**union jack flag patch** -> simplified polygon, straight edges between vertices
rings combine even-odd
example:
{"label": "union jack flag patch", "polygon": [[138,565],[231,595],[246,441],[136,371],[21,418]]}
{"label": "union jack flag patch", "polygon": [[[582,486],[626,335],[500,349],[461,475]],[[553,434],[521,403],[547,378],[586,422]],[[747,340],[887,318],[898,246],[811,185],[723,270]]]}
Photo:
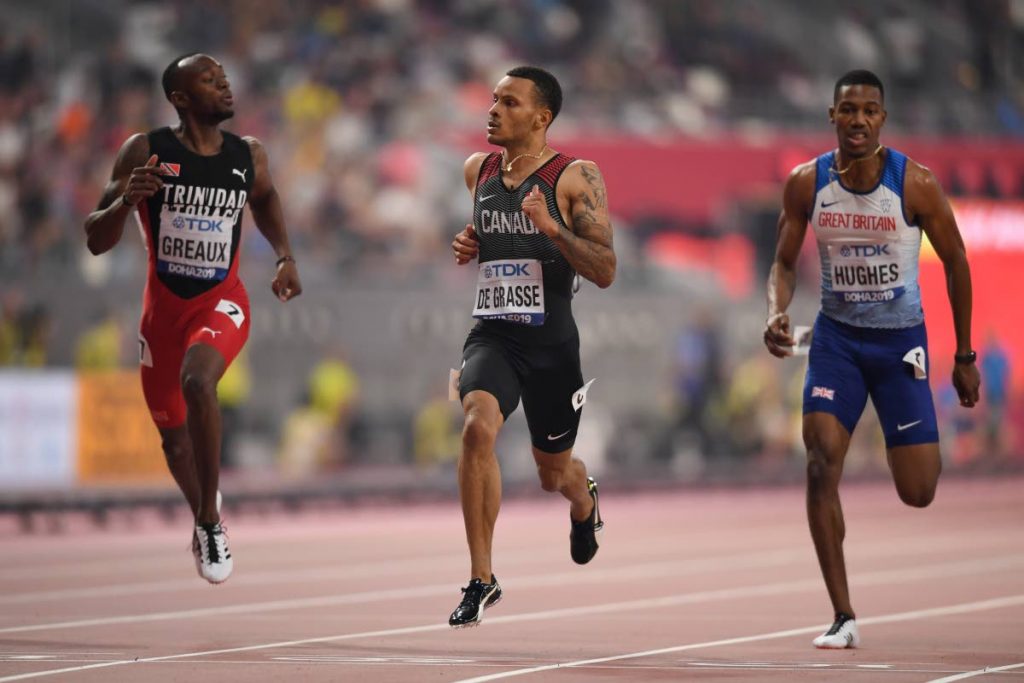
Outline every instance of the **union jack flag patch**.
{"label": "union jack flag patch", "polygon": [[811,396],[812,398],[819,397],[824,398],[830,400],[834,400],[835,390],[817,386],[812,388]]}
{"label": "union jack flag patch", "polygon": [[180,174],[180,164],[175,163],[161,162],[159,165],[160,174],[167,176],[178,177]]}

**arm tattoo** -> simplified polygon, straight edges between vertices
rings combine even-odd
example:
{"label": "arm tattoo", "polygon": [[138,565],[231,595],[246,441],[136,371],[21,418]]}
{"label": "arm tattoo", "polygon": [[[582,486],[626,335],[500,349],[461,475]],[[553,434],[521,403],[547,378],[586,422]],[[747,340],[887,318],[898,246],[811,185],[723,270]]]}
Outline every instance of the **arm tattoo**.
{"label": "arm tattoo", "polygon": [[600,174],[596,167],[581,166],[581,174],[588,186],[577,197],[572,215],[573,230],[563,229],[560,234],[563,254],[578,273],[587,279],[603,287],[610,285],[615,275],[616,260],[612,245],[612,234],[607,219],[599,219],[597,214],[606,212],[607,206],[606,191]]}
{"label": "arm tattoo", "polygon": [[605,187],[599,170],[595,167],[592,169],[584,165],[581,169],[581,173],[589,188],[590,192],[584,191],[580,198],[588,209],[593,210],[600,208],[607,208],[607,199]]}

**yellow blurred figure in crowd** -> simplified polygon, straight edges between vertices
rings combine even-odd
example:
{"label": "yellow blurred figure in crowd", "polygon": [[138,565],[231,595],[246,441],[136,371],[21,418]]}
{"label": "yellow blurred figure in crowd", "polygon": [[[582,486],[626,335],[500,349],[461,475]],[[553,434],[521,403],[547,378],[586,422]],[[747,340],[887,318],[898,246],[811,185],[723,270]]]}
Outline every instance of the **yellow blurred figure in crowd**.
{"label": "yellow blurred figure in crowd", "polygon": [[284,424],[280,458],[283,471],[297,475],[310,474],[329,466],[339,466],[348,459],[349,429],[351,418],[360,390],[359,378],[346,359],[343,351],[335,350],[326,355],[311,371],[304,403],[290,414]]}
{"label": "yellow blurred figure in crowd", "polygon": [[123,335],[120,322],[116,315],[110,312],[106,312],[101,319],[90,327],[80,336],[75,349],[75,367],[79,370],[109,370],[121,367],[123,347]]}
{"label": "yellow blurred figure in crowd", "polygon": [[438,395],[426,403],[416,416],[414,423],[414,462],[421,469],[456,461],[461,444],[461,411],[452,411],[456,404],[443,395]]}

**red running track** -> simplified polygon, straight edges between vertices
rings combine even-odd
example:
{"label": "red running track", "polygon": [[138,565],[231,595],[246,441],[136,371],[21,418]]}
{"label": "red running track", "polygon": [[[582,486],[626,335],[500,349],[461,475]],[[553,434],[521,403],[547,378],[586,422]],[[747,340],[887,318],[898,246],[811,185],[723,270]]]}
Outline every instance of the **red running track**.
{"label": "red running track", "polygon": [[784,489],[617,495],[607,481],[601,498],[606,527],[600,552],[590,566],[578,567],[569,560],[567,505],[558,498],[507,503],[498,519],[494,566],[506,595],[477,629],[450,630],[445,623],[468,577],[468,560],[458,505],[367,508],[276,517],[228,519],[236,574],[223,586],[211,586],[196,577],[189,549],[189,529],[149,523],[109,532],[85,529],[55,536],[0,535],[0,682],[20,680],[89,681],[480,681],[501,680],[574,682],[711,680],[718,681],[948,681],[975,678],[1024,682],[1024,479],[944,481],[934,504],[923,511],[902,506],[890,485],[845,486],[848,568],[862,635],[860,650],[817,651],[809,643],[832,619],[804,519],[802,490]]}

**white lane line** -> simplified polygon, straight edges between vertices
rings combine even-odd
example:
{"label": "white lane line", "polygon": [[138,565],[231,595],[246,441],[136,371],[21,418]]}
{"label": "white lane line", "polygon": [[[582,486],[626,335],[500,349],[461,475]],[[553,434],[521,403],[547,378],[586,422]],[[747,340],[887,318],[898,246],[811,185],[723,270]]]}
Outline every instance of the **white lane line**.
{"label": "white lane line", "polygon": [[695,667],[711,668],[734,669],[782,669],[793,670],[807,668],[827,668],[834,665],[826,663],[809,663],[803,664],[781,663],[753,662],[738,662],[734,663],[720,662],[690,662],[688,666]]}
{"label": "white lane line", "polygon": [[[99,553],[100,557],[84,557],[85,545],[80,553],[65,551],[58,556],[33,557],[28,564],[6,567],[0,566],[0,580],[78,579],[87,576],[110,577],[112,563],[134,574],[150,568],[165,568],[168,563],[182,558],[186,564],[191,563],[188,536],[169,537],[165,540],[149,541],[140,533],[128,548],[123,540],[116,543],[104,543],[105,538],[88,539],[90,553]],[[265,558],[267,554],[266,546],[271,545],[278,551],[274,556],[287,556],[310,546],[322,547],[324,543],[344,543],[352,538],[361,539],[368,534],[344,534],[336,531],[334,537],[325,537],[329,529],[325,527],[324,534],[280,538],[278,531],[262,532],[257,528],[249,532],[232,527],[233,532],[246,538],[236,542],[240,550],[245,550],[247,557]],[[396,544],[402,541],[403,536],[391,533],[385,536],[378,535],[381,544]],[[765,535],[781,534],[788,528],[782,524],[763,528]],[[15,554],[13,550],[5,554],[6,549],[15,547],[0,537],[0,558]],[[530,563],[538,561],[535,553],[518,558],[523,562]],[[416,558],[394,557],[391,561],[398,563],[415,561]],[[642,544],[636,543],[631,546],[639,553],[645,548]],[[28,553],[18,546],[16,556],[25,557]],[[366,560],[361,563],[380,562],[379,554],[372,560]],[[140,554],[138,544],[143,542],[146,552]],[[998,535],[988,539],[997,543]],[[452,546],[453,551],[463,546]],[[458,533],[462,533],[460,522]],[[76,541],[69,539],[69,544]]]}
{"label": "white lane line", "polygon": [[273,661],[279,661],[313,663],[358,663],[381,664],[438,664],[442,665],[471,664],[477,663],[475,659],[459,658],[433,657],[399,656],[357,656],[335,655],[307,655],[303,656],[282,656],[274,657]]}
{"label": "white lane line", "polygon": [[[373,591],[252,603],[232,606],[97,618],[71,621],[15,626],[0,628],[0,634],[22,632],[189,618],[214,615],[294,609],[320,605],[338,605],[451,594],[454,590],[452,583],[383,591]],[[697,558],[691,560],[637,564],[622,568],[596,569],[583,574],[574,571],[523,577],[515,581],[515,585],[525,587],[538,587],[576,583],[601,583],[612,580],[631,580],[685,575],[727,569],[753,569],[785,566],[806,557],[805,549],[788,549],[721,557]],[[188,585],[205,588],[204,584],[192,579]],[[302,576],[300,571],[293,578]]]}
{"label": "white lane line", "polygon": [[[232,586],[296,583],[308,580],[339,580],[348,578],[377,577],[409,574],[409,567],[415,567],[418,574],[429,568],[443,570],[455,565],[463,567],[464,559],[453,557],[440,561],[423,558],[404,558],[387,561],[335,567],[330,566],[304,570],[280,570],[244,573],[232,579]],[[806,548],[788,548],[725,556],[716,556],[686,560],[657,561],[630,565],[629,571],[641,571],[633,577],[669,575],[675,572],[691,573],[703,570],[720,570],[724,567],[750,568],[782,565],[806,558]],[[209,590],[206,583],[191,578],[161,581],[21,593],[7,596],[0,596],[0,604],[17,604],[26,602],[121,596],[186,589]]]}
{"label": "white lane line", "polygon": [[[618,578],[625,571],[631,579],[655,578],[726,569],[761,568],[787,565],[806,559],[807,553],[803,547],[723,556],[716,556],[686,560],[662,560],[633,564],[623,568],[600,569],[588,572],[584,577],[572,577],[577,582],[592,582]],[[231,586],[261,586],[286,583],[290,584],[321,580],[334,581],[345,579],[409,574],[409,566],[416,566],[421,573],[427,566],[428,558],[414,558],[350,567],[336,567],[243,573],[239,578],[231,577]],[[176,579],[171,581],[143,582],[135,584],[30,592],[11,595],[0,595],[0,604],[18,604],[56,600],[106,598],[185,590],[204,591],[209,589],[207,585],[194,579]],[[460,557],[434,563],[430,568],[444,569],[458,563],[461,567],[464,560]],[[560,582],[569,574],[547,574],[539,581],[551,583]]]}
{"label": "white lane line", "polygon": [[[110,576],[112,562],[121,563],[121,559],[107,558],[100,560],[76,559],[66,558],[56,565],[47,563],[56,561],[48,559],[40,560],[39,566],[11,568],[0,570],[0,580],[6,581],[75,578],[90,576]],[[164,556],[155,557],[148,555],[144,557],[126,558],[125,565],[129,565],[132,571],[139,571],[151,567],[163,567],[167,565],[168,557]],[[182,543],[183,553],[185,547]]]}
{"label": "white lane line", "polygon": [[215,655],[330,642],[335,642],[354,639],[403,635],[445,630],[451,630],[447,624],[430,624],[418,626],[304,639],[222,649],[126,660],[119,660],[82,666],[33,672],[0,678],[0,683],[6,683],[40,677],[136,663],[148,663]]}
{"label": "white lane line", "polygon": [[[334,566],[330,565],[296,570],[273,570],[242,572],[232,578],[232,586],[269,585],[310,581],[335,581],[347,578],[401,576],[408,573],[408,567],[413,566],[421,573],[425,566],[442,570],[464,561],[456,558],[441,560],[417,557]],[[81,599],[92,600],[181,591],[204,591],[209,589],[205,583],[191,578],[131,583],[122,582],[91,587],[18,592],[0,596],[0,605]],[[762,568],[768,566],[783,566],[788,560],[799,561],[806,559],[806,547],[789,548],[722,556],[716,555],[681,561],[657,560],[632,566],[650,568],[650,577],[707,570],[718,571],[724,568]],[[858,556],[864,558],[904,555],[918,555],[944,546],[942,537],[931,537],[925,541],[918,539],[903,539],[857,549]],[[975,541],[966,546],[962,541],[954,541],[966,550],[978,549],[980,554],[991,554],[991,543]],[[1000,536],[999,549],[1004,547],[1005,536]],[[667,568],[665,574],[659,574],[659,567]]]}
{"label": "white lane line", "polygon": [[[453,591],[452,584],[446,583],[424,586],[247,603],[225,606],[149,613],[5,627],[0,629],[0,634],[20,633],[185,619],[367,603],[391,600],[433,597],[447,595]],[[745,563],[734,558],[702,558],[681,562],[660,562],[614,569],[594,570],[581,574],[575,571],[524,577],[508,584],[520,587],[542,587],[674,576],[700,571],[775,566],[784,566],[793,560],[794,555],[802,557],[805,551],[781,550],[747,556]],[[1024,563],[1024,553],[1000,558],[973,559],[960,562],[868,573],[855,578],[855,582],[914,580],[931,576],[946,576],[1016,567]],[[818,586],[818,580],[807,580],[770,585],[787,587],[787,591],[804,590]],[[696,595],[723,595],[727,600],[734,588],[721,591],[702,592]]]}
{"label": "white lane line", "polygon": [[[63,557],[51,560],[41,558],[34,566],[5,568],[0,568],[0,580],[80,579],[90,576],[98,576],[111,579],[111,558],[95,559]],[[973,534],[966,538],[961,534],[949,534],[933,537],[930,544],[918,539],[897,539],[881,544],[867,546],[852,542],[847,552],[862,557],[891,552],[906,552],[909,547],[919,548],[921,552],[929,552],[948,544],[969,549],[977,549],[981,554],[994,552],[1005,547],[1005,533],[999,534]],[[132,575],[143,573],[150,567],[163,569],[171,562],[183,557],[190,563],[187,540],[180,544],[182,554],[136,555],[115,558],[117,565],[130,571]],[[792,525],[772,525],[754,529],[758,536],[768,536],[793,529]],[[420,567],[424,559],[419,558],[397,557],[387,561],[392,564]],[[632,548],[619,548],[625,552],[652,554],[649,547],[637,544]],[[347,563],[338,567],[371,566],[384,563],[378,559],[356,563]],[[535,553],[514,559],[519,563],[533,564],[537,561]],[[248,545],[263,546],[262,538],[249,540]],[[617,544],[628,543],[628,538],[616,539]],[[6,602],[11,596],[0,596],[0,602]],[[287,573],[283,569],[265,573]],[[161,542],[160,547],[166,549],[169,544]],[[3,555],[3,543],[0,543],[0,555]],[[327,571],[332,565],[328,564],[323,567]],[[713,552],[696,548],[698,552]]]}
{"label": "white lane line", "polygon": [[[165,569],[169,563],[180,561],[189,567],[191,562],[189,547],[187,541],[177,545],[182,552],[172,554],[167,552],[168,547],[174,548],[173,542],[161,544],[161,549],[153,549],[158,555],[139,556],[93,559],[67,557],[57,560],[41,559],[37,566],[0,569],[0,581],[55,579],[79,579],[98,576],[111,579],[111,565],[115,564],[132,575],[147,572],[154,568]],[[398,566],[417,567],[434,556],[413,557],[404,556],[391,558],[387,561]],[[379,558],[351,564],[340,558],[337,565],[323,565],[325,569],[331,567],[370,566],[384,562]],[[545,561],[534,553],[513,558],[517,564],[534,564]],[[1000,538],[1006,540],[1002,537],[990,537],[987,543],[980,541],[985,547],[998,546]],[[644,545],[637,543],[624,550],[640,553],[646,549]],[[258,546],[264,544],[258,540],[246,543],[240,550],[254,544]],[[771,533],[782,533],[783,527],[773,527],[767,530]],[[280,554],[286,555],[292,552],[292,546],[282,550]],[[0,542],[0,557],[5,548]],[[257,557],[265,557],[265,553],[260,552]],[[286,569],[276,570],[284,574]]]}
{"label": "white lane line", "polygon": [[[781,594],[820,589],[820,579],[814,579],[676,595],[660,598],[628,601],[486,618],[489,625],[574,617],[605,613],[632,611],[727,599]],[[165,661],[321,643],[449,630],[448,625],[442,623],[320,637],[152,657],[105,662],[76,667],[40,671],[0,678],[0,683],[127,664]],[[729,640],[682,646],[649,652],[520,670],[524,674],[566,666],[574,666],[677,651],[819,632],[829,625],[820,624],[815,626]],[[1024,594],[991,600],[857,620],[862,624],[881,623],[987,609],[1020,604],[1024,604]],[[878,572],[869,577],[868,584],[885,583],[884,575],[915,580],[936,575],[933,567],[918,569],[916,577],[909,571]],[[959,572],[952,572],[945,575],[954,575]]]}
{"label": "white lane line", "polygon": [[[727,645],[732,645],[818,633],[829,625],[819,625],[765,633],[749,636],[696,643],[585,660],[580,660],[514,670],[459,680],[453,683],[482,683],[562,668],[574,668],[614,661],[618,661]],[[916,620],[933,617],[945,616],[985,610],[1024,605],[1024,594],[928,609],[911,611],[858,619],[859,624],[866,625]]]}
{"label": "white lane line", "polygon": [[[244,572],[232,577],[232,586],[260,586],[284,583],[302,583],[308,581],[336,581],[346,579],[369,577],[402,576],[409,574],[409,562],[422,570],[430,560],[426,558],[402,558],[384,562],[379,561],[347,566],[326,566],[304,569],[255,571]],[[192,578],[186,579],[174,579],[126,584],[122,583],[81,588],[26,592],[9,595],[0,595],[0,604],[18,604],[76,599],[95,599],[192,590],[202,592],[209,590],[207,583]],[[444,569],[451,566],[465,564],[461,557],[435,562],[429,569]]]}
{"label": "white lane line", "polygon": [[927,683],[949,683],[987,674],[1011,670],[1024,667],[1024,662],[1010,665],[995,667],[987,667],[983,669],[975,670],[932,680]]}

